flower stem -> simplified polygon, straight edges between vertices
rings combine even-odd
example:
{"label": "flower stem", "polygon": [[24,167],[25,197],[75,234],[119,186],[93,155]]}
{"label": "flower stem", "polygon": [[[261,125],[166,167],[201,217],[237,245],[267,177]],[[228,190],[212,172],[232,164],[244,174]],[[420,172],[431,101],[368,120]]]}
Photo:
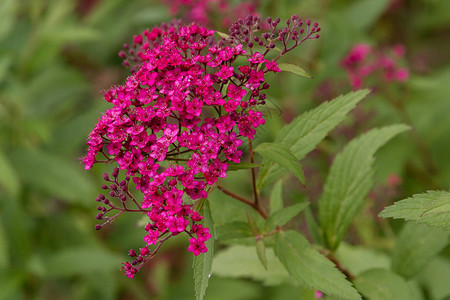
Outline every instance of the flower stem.
{"label": "flower stem", "polygon": [[256,206],[255,203],[250,200],[239,195],[223,187],[222,185],[218,184],[217,187],[220,191],[229,196],[235,199],[248,205],[253,208],[265,219],[269,218],[268,217],[268,214],[263,207],[259,206]]}
{"label": "flower stem", "polygon": [[338,269],[346,276],[349,281],[353,281],[355,277],[354,276],[354,275],[349,272],[345,267],[341,265],[339,261],[335,258],[333,254],[329,253],[331,254],[326,255],[326,256],[331,262],[335,264]]}
{"label": "flower stem", "polygon": [[[252,168],[250,169],[252,177],[252,182],[253,198],[255,206],[259,207],[260,205],[259,197],[258,192],[256,186],[256,172],[254,168]],[[250,163],[253,164],[254,164],[254,153],[252,145],[251,139],[248,139],[248,143],[250,156]]]}

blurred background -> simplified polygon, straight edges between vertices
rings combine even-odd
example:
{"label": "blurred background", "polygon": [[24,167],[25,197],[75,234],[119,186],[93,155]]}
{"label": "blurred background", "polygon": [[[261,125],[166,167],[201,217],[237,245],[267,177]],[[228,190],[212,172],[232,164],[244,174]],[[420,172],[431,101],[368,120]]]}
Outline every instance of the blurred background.
{"label": "blurred background", "polygon": [[[108,106],[102,97],[102,90],[121,83],[128,75],[117,54],[125,43],[142,30],[173,18],[167,3],[154,0],[0,0],[0,299],[194,299],[191,253],[187,251],[187,237],[180,237],[166,242],[157,256],[132,281],[121,274],[120,263],[126,261],[128,249],[142,245],[143,231],[135,216],[124,216],[100,232],[94,230],[97,203],[94,198],[100,191],[105,166],[96,166],[87,173],[78,159],[84,155],[86,138],[100,115]],[[284,195],[287,202],[310,201],[313,215],[322,184],[333,156],[352,138],[370,128],[402,122],[413,126],[413,132],[398,137],[377,153],[377,182],[364,209],[358,216],[347,238],[348,246],[340,255],[344,263],[363,265],[368,256],[379,265],[389,264],[383,252],[391,249],[398,224],[394,222],[388,227],[376,217],[381,209],[396,200],[430,189],[448,189],[450,181],[450,0],[263,0],[256,3],[256,11],[264,18],[270,15],[284,19],[293,14],[319,22],[322,32],[319,40],[310,41],[282,59],[300,65],[313,76],[312,80],[285,74],[272,78],[266,127],[257,137],[258,141],[272,141],[282,125],[302,112],[353,88],[341,61],[357,43],[366,43],[379,53],[389,53],[395,45],[403,45],[406,53],[394,62],[409,71],[409,78],[404,82],[388,81],[375,72],[364,81],[364,86],[374,91],[303,163],[308,184],[305,188],[295,181],[286,181]],[[298,299],[301,294],[307,300],[311,292],[293,284],[281,270],[275,268],[270,275],[264,275],[254,252],[249,253],[245,245],[226,248],[226,243],[220,243],[205,299]],[[450,293],[446,278],[450,278],[450,251],[449,247],[414,280],[423,299],[442,299]],[[237,219],[245,220],[245,212],[235,216],[234,209],[242,203],[213,192],[210,201],[216,226]],[[251,192],[244,183],[249,176],[236,172],[227,178],[227,184],[244,194]],[[301,218],[289,226],[303,231],[305,221]],[[225,32],[220,24],[214,28]],[[241,2],[230,0],[231,6]]]}

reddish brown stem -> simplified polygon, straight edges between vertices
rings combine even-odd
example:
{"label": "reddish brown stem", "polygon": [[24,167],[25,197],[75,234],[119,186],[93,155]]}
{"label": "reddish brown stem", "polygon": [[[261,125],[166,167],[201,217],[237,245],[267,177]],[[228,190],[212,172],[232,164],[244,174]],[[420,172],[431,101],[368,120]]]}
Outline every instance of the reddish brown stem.
{"label": "reddish brown stem", "polygon": [[349,281],[353,281],[355,277],[354,276],[354,275],[349,272],[345,267],[341,265],[339,261],[338,261],[331,253],[326,256],[330,261],[334,263],[339,270],[346,276]]}
{"label": "reddish brown stem", "polygon": [[234,192],[228,190],[219,184],[217,187],[220,191],[229,196],[235,199],[248,205],[253,208],[265,219],[269,218],[268,217],[268,214],[263,207],[259,206],[256,206],[255,203],[250,200],[239,195],[234,193]]}
{"label": "reddish brown stem", "polygon": [[[260,207],[259,198],[258,192],[256,186],[256,173],[255,168],[252,168],[250,169],[252,177],[252,182],[253,198],[255,206]],[[250,157],[250,163],[253,164],[254,164],[254,153],[251,140],[249,139],[248,138],[248,142]]]}

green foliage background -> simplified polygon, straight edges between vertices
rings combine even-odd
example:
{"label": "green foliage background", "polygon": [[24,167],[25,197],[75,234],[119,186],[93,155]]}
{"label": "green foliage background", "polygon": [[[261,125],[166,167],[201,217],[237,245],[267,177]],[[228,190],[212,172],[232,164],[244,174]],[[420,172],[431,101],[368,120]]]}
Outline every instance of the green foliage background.
{"label": "green foliage background", "polygon": [[[165,244],[158,256],[132,281],[122,275],[119,268],[128,250],[141,246],[143,231],[132,216],[125,216],[101,232],[95,232],[96,196],[100,191],[102,175],[107,167],[98,166],[86,173],[78,160],[84,153],[86,139],[100,113],[108,107],[102,99],[101,90],[123,81],[127,75],[117,55],[123,44],[143,29],[170,19],[167,8],[155,0],[1,0],[0,8],[0,299],[194,299],[191,256],[187,249],[187,238],[180,237]],[[301,65],[314,79],[304,79],[288,74],[272,79],[269,104],[280,109],[267,112],[267,124],[255,144],[273,141],[284,123],[308,109],[318,106],[323,97],[330,99],[337,95],[320,88],[324,82],[333,82],[339,94],[349,92],[344,71],[339,68],[339,61],[356,42],[366,42],[376,45],[405,44],[412,78],[402,86],[386,87],[368,97],[359,107],[363,111],[376,110],[376,115],[355,128],[355,116],[347,118],[344,123],[352,129],[352,137],[376,126],[404,123],[413,126],[413,134],[398,136],[377,153],[375,191],[384,185],[390,173],[402,177],[401,191],[382,202],[368,201],[359,214],[336,255],[343,265],[356,275],[362,274],[355,283],[360,291],[370,290],[370,283],[378,276],[390,278],[402,287],[409,285],[415,293],[410,299],[443,299],[450,296],[450,249],[442,244],[440,255],[426,252],[413,263],[403,260],[402,248],[396,241],[404,221],[382,222],[374,213],[396,200],[431,189],[447,189],[450,181],[450,64],[450,2],[445,0],[399,0],[399,10],[385,0],[289,0],[275,1],[261,0],[260,11],[263,16],[279,16],[283,19],[295,13],[318,21],[322,28],[321,38],[301,47],[283,60]],[[245,233],[238,243],[224,250],[227,241],[216,246],[217,254],[205,299],[300,299],[313,299],[314,292],[294,284],[271,250],[267,249],[267,262],[270,273],[265,273],[253,247],[254,241]],[[244,205],[214,191],[209,200],[219,239],[221,224],[247,221]],[[292,229],[302,230],[317,208],[313,191],[307,190],[291,177],[283,192],[287,203],[294,204],[308,200],[312,203],[305,216],[289,223]],[[306,186],[325,181],[330,164],[308,156],[301,164],[314,173],[305,171]],[[322,154],[337,154],[349,140],[337,130],[319,145]],[[251,195],[245,170],[228,177],[225,183],[240,193]],[[407,277],[409,282],[395,274],[369,270],[374,268],[387,269],[391,263],[396,272]],[[401,99],[402,107],[396,108],[387,99]],[[417,150],[412,141],[418,137],[423,149]],[[272,192],[272,197],[280,197],[281,190]],[[409,240],[403,231],[398,240]],[[433,257],[432,261],[419,262],[424,257]],[[423,232],[431,240],[434,233]],[[270,194],[270,183],[263,190]]]}

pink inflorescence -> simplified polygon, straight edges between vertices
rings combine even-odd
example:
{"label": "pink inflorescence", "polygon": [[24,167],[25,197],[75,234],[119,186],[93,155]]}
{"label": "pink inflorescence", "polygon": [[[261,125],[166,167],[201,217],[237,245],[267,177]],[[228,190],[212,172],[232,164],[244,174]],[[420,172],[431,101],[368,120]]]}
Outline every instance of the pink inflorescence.
{"label": "pink inflorescence", "polygon": [[[114,162],[118,165],[110,176],[104,173],[104,178],[109,184],[101,187],[109,192],[109,199],[101,194],[96,199],[105,206],[99,206],[97,219],[104,220],[103,224],[95,225],[98,230],[125,212],[145,213],[148,218],[144,238],[145,246],[138,251],[130,250],[129,256],[134,259],[122,267],[130,278],[153,256],[165,240],[182,232],[187,233],[190,237],[188,250],[198,255],[207,251],[205,241],[211,238],[210,230],[198,223],[204,218],[192,208],[197,199],[206,198],[209,187],[220,178],[224,178],[230,162],[239,163],[243,152],[238,149],[245,139],[253,139],[257,128],[265,122],[262,114],[256,107],[265,103],[266,95],[263,91],[270,87],[265,81],[265,74],[280,71],[275,60],[269,60],[264,57],[273,47],[268,38],[261,37],[263,51],[244,50],[248,45],[248,32],[258,28],[261,19],[250,17],[235,24],[230,39],[214,40],[213,31],[194,24],[183,26],[176,22],[149,30],[135,37],[133,45],[120,54],[127,62],[133,73],[123,85],[113,87],[105,92],[103,97],[114,106],[104,113],[88,137],[88,153],[83,159],[86,169],[90,169],[97,162]],[[317,25],[310,26],[310,21],[303,39],[316,38]],[[143,195],[141,200],[137,200],[128,189],[131,181]],[[292,28],[288,32],[281,30],[281,36],[288,39],[288,35],[302,36]],[[271,24],[271,37],[275,36],[278,22]],[[125,180],[118,180],[120,170],[125,170]],[[117,215],[106,216],[110,211],[117,211]],[[245,35],[236,35],[238,27]],[[296,46],[302,41],[291,39]],[[242,63],[237,64],[238,57]]]}
{"label": "pink inflorescence", "polygon": [[377,72],[381,73],[382,80],[389,82],[405,82],[409,77],[409,72],[407,68],[401,67],[399,65],[399,60],[403,58],[405,53],[404,45],[395,45],[390,51],[383,51],[373,48],[367,44],[356,44],[351,50],[347,56],[341,61],[341,65],[346,71],[353,89],[358,89],[363,87],[365,78]]}

